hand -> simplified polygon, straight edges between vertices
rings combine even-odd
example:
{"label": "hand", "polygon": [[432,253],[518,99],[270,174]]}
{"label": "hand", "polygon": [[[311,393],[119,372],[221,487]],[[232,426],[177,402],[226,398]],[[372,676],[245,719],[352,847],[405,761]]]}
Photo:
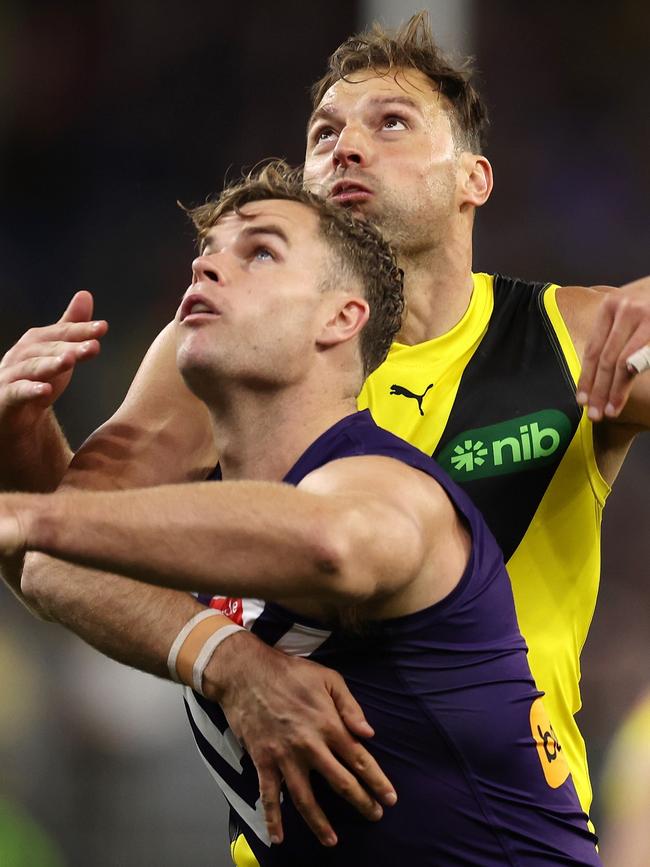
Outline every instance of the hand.
{"label": "hand", "polygon": [[397,798],[393,787],[372,756],[356,739],[375,734],[339,674],[303,658],[290,657],[267,646],[247,633],[237,633],[222,643],[204,674],[204,693],[220,703],[235,734],[245,746],[257,769],[261,796],[269,837],[277,844],[283,839],[279,792],[283,781],[298,811],[323,845],[334,846],[337,841],[333,828],[316,801],[310,783],[309,775],[312,770],[319,772],[333,789],[368,819],[376,821],[383,815],[379,800],[386,806],[394,805]]}
{"label": "hand", "polygon": [[588,405],[588,416],[593,421],[600,421],[603,417],[614,418],[618,416],[625,405],[639,369],[630,364],[630,357],[647,347],[650,343],[650,278],[644,278],[617,289],[610,290],[603,298],[594,325],[591,336],[584,353],[582,373],[578,385],[577,400],[582,405]]}
{"label": "hand", "polygon": [[57,324],[28,330],[5,355],[0,363],[0,426],[6,429],[28,432],[39,414],[56,401],[68,385],[77,362],[96,356],[100,350],[99,339],[106,333],[108,326],[104,320],[92,321],[93,305],[92,295],[86,291],[79,291],[74,296]]}

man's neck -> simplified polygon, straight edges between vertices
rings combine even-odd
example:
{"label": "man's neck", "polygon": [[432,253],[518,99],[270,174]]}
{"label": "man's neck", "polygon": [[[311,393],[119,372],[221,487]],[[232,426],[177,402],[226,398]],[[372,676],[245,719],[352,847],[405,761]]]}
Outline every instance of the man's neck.
{"label": "man's neck", "polygon": [[402,343],[412,345],[438,337],[448,332],[461,320],[469,305],[473,289],[471,270],[471,247],[461,240],[456,243],[447,243],[407,257],[400,257],[400,266],[404,269],[405,281],[406,315],[397,340]]}
{"label": "man's neck", "polygon": [[342,418],[356,411],[356,398],[325,394],[323,388],[307,390],[303,387],[296,389],[285,389],[281,391],[260,393],[244,389],[234,389],[232,394],[210,409],[222,476],[226,480],[254,480],[281,481],[305,450],[323,433]]}

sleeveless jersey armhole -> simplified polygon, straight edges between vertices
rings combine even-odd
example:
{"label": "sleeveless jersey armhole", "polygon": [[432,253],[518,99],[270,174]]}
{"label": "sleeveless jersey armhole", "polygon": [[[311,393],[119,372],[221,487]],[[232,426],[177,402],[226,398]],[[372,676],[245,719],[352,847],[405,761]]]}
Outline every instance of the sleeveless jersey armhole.
{"label": "sleeveless jersey armhole", "polygon": [[[556,292],[559,287],[555,284],[550,284],[544,290],[543,299],[544,307],[556,335],[575,385],[577,385],[581,371],[581,363],[567,327],[560,313],[556,298]],[[599,471],[594,451],[592,426],[584,410],[579,425],[582,450],[590,483],[595,496],[602,510],[611,490],[610,486]]]}

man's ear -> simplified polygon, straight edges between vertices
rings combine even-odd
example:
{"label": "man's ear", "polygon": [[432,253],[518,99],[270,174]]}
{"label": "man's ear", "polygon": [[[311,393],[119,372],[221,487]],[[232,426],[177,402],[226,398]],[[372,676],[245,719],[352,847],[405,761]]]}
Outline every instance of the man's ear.
{"label": "man's ear", "polygon": [[317,339],[317,347],[322,348],[331,347],[349,340],[356,336],[365,325],[369,317],[369,306],[366,300],[357,296],[341,296],[329,319],[325,322]]}
{"label": "man's ear", "polygon": [[461,195],[461,204],[467,204],[477,207],[482,206],[489,198],[493,185],[493,174],[491,164],[484,156],[465,152],[461,157],[462,184]]}

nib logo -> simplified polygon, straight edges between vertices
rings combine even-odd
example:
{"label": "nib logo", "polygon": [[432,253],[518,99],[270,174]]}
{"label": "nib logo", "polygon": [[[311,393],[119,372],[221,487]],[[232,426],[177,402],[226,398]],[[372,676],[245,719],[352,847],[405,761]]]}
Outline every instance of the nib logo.
{"label": "nib logo", "polygon": [[478,439],[475,443],[470,439],[466,439],[462,445],[456,445],[450,459],[453,466],[458,471],[472,472],[474,468],[482,466],[485,462],[485,458],[488,454],[488,450],[484,446],[483,442]]}
{"label": "nib logo", "polygon": [[535,467],[553,463],[558,450],[562,454],[572,435],[569,419],[563,412],[551,409],[504,421],[493,425],[462,432],[447,443],[437,456],[438,462],[454,480],[460,482],[523,471]]}

